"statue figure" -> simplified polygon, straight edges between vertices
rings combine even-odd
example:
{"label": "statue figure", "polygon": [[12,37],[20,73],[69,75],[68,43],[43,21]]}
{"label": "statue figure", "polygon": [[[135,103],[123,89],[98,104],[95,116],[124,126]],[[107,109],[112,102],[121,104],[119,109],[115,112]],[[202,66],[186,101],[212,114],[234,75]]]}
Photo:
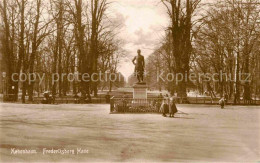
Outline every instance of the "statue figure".
{"label": "statue figure", "polygon": [[144,69],[145,65],[144,56],[141,55],[141,51],[139,48],[137,51],[138,55],[134,57],[134,59],[132,61],[135,66],[135,73],[134,71],[136,78],[137,76],[138,82],[138,83],[142,83],[143,81]]}

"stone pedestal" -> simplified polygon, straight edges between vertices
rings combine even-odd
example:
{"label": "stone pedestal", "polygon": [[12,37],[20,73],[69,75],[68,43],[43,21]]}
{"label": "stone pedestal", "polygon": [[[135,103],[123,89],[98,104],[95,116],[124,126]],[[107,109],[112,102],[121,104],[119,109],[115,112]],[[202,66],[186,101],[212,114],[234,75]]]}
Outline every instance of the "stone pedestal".
{"label": "stone pedestal", "polygon": [[146,84],[147,83],[137,83],[133,85],[133,90],[134,88],[133,95],[133,99],[147,99],[147,88],[148,88]]}

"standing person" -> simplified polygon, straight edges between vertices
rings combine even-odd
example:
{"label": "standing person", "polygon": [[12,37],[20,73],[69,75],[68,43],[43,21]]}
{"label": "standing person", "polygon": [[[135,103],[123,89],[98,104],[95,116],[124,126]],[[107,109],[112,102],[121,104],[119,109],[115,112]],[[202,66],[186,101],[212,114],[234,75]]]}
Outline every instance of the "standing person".
{"label": "standing person", "polygon": [[163,100],[161,107],[161,109],[160,109],[163,114],[161,115],[165,117],[166,117],[166,115],[169,111],[169,99],[170,101],[168,94],[166,94]]}
{"label": "standing person", "polygon": [[174,114],[178,112],[177,108],[175,104],[175,102],[173,98],[171,98],[169,108],[169,117],[174,117]]}
{"label": "standing person", "polygon": [[167,106],[168,104],[169,106],[170,100],[170,99],[167,93],[165,96]]}
{"label": "standing person", "polygon": [[225,98],[223,96],[219,101],[219,103],[221,107],[221,109],[224,109],[225,102]]}
{"label": "standing person", "polygon": [[162,116],[166,117],[166,107],[167,109],[166,99],[163,99],[160,109],[160,111],[162,114]]}

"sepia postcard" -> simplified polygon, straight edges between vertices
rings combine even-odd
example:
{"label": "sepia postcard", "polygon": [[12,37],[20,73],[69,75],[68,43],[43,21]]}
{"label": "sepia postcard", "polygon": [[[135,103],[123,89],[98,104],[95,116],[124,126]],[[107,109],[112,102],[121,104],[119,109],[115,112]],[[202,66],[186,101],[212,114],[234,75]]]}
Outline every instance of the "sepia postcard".
{"label": "sepia postcard", "polygon": [[173,162],[250,162],[255,163],[260,162],[260,0],[255,0],[0,0],[0,162]]}

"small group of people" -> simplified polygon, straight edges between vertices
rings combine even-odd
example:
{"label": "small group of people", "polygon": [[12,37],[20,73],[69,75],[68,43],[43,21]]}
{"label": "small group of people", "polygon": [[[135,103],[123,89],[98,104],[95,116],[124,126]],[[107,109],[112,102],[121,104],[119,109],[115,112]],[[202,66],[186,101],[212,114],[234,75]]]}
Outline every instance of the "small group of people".
{"label": "small group of people", "polygon": [[174,117],[174,114],[178,112],[175,102],[173,97],[170,98],[167,93],[163,98],[162,103],[160,109],[161,114],[162,112],[162,116],[167,117],[167,112],[169,115],[169,117]]}

